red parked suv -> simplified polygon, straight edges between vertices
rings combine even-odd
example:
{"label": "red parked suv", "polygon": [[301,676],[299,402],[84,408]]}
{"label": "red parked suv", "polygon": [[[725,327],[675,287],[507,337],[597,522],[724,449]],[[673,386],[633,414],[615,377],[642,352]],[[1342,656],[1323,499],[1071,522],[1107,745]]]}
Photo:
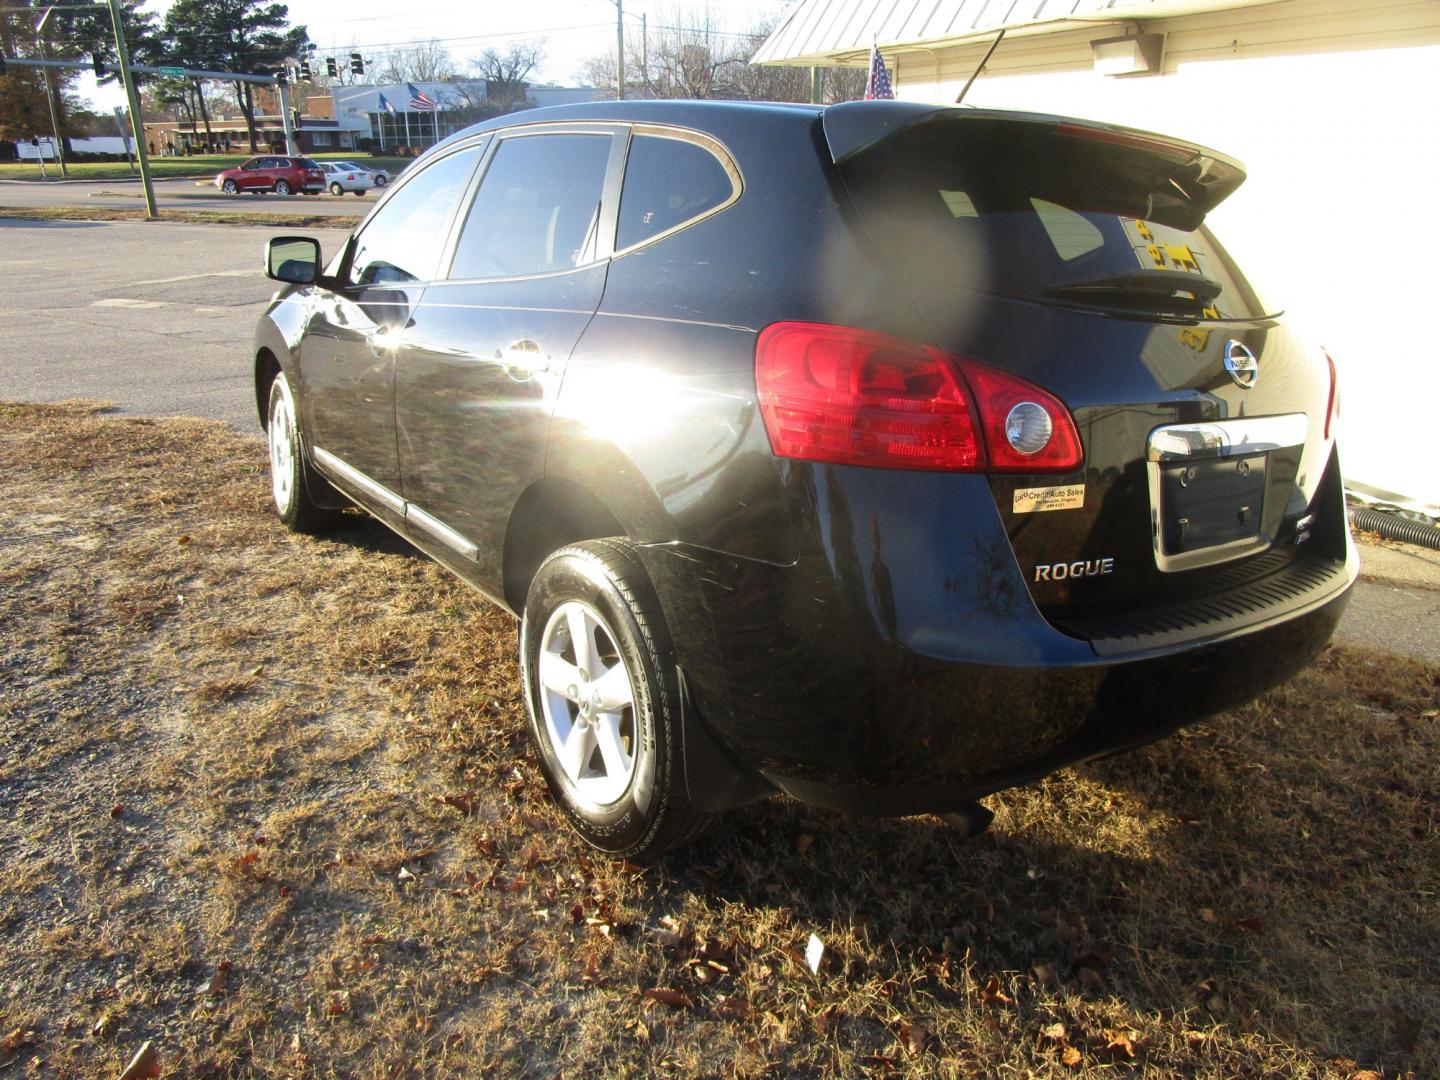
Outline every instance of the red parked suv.
{"label": "red parked suv", "polygon": [[221,172],[215,178],[215,185],[226,193],[233,194],[243,191],[257,192],[270,191],[283,195],[299,192],[319,192],[324,189],[325,177],[317,162],[309,158],[282,156],[262,156],[251,158],[239,167]]}

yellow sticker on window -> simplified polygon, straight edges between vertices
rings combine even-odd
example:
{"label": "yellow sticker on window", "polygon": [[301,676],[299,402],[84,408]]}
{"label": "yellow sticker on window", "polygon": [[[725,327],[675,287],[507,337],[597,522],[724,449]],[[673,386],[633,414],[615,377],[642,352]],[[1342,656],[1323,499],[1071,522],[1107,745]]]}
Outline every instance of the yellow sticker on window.
{"label": "yellow sticker on window", "polygon": [[1075,485],[1018,489],[1013,493],[1013,513],[1041,512],[1079,508],[1084,505],[1085,487],[1082,483]]}

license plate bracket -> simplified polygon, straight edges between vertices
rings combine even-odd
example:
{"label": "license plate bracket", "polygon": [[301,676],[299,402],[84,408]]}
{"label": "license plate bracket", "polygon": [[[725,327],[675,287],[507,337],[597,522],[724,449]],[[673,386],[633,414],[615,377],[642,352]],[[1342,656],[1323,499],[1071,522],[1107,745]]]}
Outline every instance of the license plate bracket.
{"label": "license plate bracket", "polygon": [[1268,470],[1268,453],[1256,453],[1208,460],[1167,463],[1160,465],[1160,513],[1162,550],[1167,555],[1179,555],[1258,538],[1262,522]]}

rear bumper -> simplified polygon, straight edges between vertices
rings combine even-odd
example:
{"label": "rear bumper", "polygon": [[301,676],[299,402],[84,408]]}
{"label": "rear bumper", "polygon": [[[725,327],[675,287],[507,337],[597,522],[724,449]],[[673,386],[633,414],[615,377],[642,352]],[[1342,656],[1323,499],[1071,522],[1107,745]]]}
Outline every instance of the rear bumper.
{"label": "rear bumper", "polygon": [[[1311,587],[1187,636],[1094,645],[1051,626],[1032,603],[982,477],[951,477],[946,499],[927,498],[931,509],[917,516],[903,474],[878,479],[870,476],[832,478],[830,525],[794,565],[778,566],[677,545],[648,546],[641,551],[657,584],[700,719],[737,764],[798,798],[855,812],[902,814],[949,810],[1074,762],[1142,744],[1250,699],[1289,678],[1324,648],[1341,616],[1359,565],[1341,517],[1341,549],[1319,560]],[[836,515],[833,496],[843,488],[850,495]]]}

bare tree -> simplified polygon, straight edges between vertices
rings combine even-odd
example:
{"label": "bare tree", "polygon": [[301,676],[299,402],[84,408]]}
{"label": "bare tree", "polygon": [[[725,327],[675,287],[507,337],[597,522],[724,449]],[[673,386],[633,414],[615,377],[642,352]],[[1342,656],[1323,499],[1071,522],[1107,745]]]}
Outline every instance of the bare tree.
{"label": "bare tree", "polygon": [[[773,22],[761,22],[742,34],[720,31],[709,15],[677,11],[666,18],[671,25],[661,25],[641,39],[629,32],[626,43],[626,96],[649,98],[710,98],[775,101],[809,101],[811,91],[810,71],[804,67],[752,65],[749,61],[773,29]],[[865,70],[836,68],[825,70],[824,101],[848,100],[863,93]],[[589,85],[613,91],[615,83],[615,57],[613,52],[587,61],[580,75]],[[854,77],[851,70],[859,73],[859,91],[851,93]]]}
{"label": "bare tree", "polygon": [[471,65],[478,77],[484,80],[488,102],[504,111],[524,102],[527,78],[543,59],[544,51],[542,42],[518,42],[503,53],[489,47],[478,57],[471,60]]}

